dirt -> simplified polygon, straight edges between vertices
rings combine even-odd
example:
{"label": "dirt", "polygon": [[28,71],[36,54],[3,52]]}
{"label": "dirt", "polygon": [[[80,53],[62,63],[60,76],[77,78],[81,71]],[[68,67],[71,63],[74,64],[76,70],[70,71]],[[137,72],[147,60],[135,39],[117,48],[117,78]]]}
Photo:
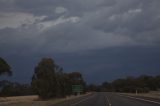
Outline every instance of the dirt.
{"label": "dirt", "polygon": [[131,93],[127,93],[127,95],[138,96],[147,97],[151,98],[160,99],[160,91],[152,91],[148,93],[137,93],[139,94]]}
{"label": "dirt", "polygon": [[[69,96],[65,98],[57,99],[52,99],[45,101],[39,100],[38,96],[36,95],[32,95],[34,96],[23,96],[7,97],[0,97],[0,106],[47,106],[54,105],[54,104],[62,102],[68,100],[74,99],[80,97],[85,95],[76,96],[72,95],[73,96]],[[91,93],[86,93],[88,94],[84,94],[87,95]]]}

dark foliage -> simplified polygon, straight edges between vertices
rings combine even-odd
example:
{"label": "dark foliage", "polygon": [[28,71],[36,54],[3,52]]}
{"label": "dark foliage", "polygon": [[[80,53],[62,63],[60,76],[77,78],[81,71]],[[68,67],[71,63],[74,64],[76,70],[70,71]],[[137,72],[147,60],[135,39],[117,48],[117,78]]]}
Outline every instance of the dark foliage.
{"label": "dark foliage", "polygon": [[34,94],[31,88],[31,86],[27,84],[23,84],[15,83],[3,80],[3,81],[0,82],[0,87],[1,89],[0,96],[19,96],[30,95]]}
{"label": "dark foliage", "polygon": [[69,73],[64,73],[62,68],[55,64],[53,60],[50,58],[43,58],[37,66],[36,66],[34,75],[33,75],[31,84],[34,92],[35,90],[36,94],[38,94],[40,98],[45,99],[53,98],[58,97],[64,97],[72,94],[72,85],[75,84],[80,84],[84,86],[85,86],[85,83],[82,77],[81,73],[77,72]]}
{"label": "dark foliage", "polygon": [[11,67],[9,65],[4,59],[0,57],[0,75],[5,74],[11,75],[12,74]]}
{"label": "dark foliage", "polygon": [[119,79],[115,80],[110,83],[106,82],[102,83],[102,85],[100,86],[92,85],[88,86],[88,91],[101,91],[105,92],[103,91],[112,92],[122,92],[137,93],[135,92],[139,93],[150,92],[148,91],[159,90],[160,88],[160,76],[154,76],[156,77],[143,75],[136,78],[137,77],[134,77],[130,76],[123,79]]}

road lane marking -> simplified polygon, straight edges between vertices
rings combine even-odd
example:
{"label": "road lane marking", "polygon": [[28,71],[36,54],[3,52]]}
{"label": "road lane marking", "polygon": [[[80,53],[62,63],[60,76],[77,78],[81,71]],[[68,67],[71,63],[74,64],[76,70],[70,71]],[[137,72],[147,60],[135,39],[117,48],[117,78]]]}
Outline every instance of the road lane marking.
{"label": "road lane marking", "polygon": [[109,106],[113,106],[112,105],[108,97],[106,95],[106,99],[109,105]]}
{"label": "road lane marking", "polygon": [[93,95],[89,97],[81,100],[81,101],[75,103],[70,105],[70,106],[74,106],[83,102],[88,100],[89,99],[95,95]]}
{"label": "road lane marking", "polygon": [[159,104],[160,106],[160,102],[158,102],[150,100],[139,98],[134,97],[132,96],[128,96],[120,94],[120,96],[122,96],[130,98],[139,100],[152,103]]}

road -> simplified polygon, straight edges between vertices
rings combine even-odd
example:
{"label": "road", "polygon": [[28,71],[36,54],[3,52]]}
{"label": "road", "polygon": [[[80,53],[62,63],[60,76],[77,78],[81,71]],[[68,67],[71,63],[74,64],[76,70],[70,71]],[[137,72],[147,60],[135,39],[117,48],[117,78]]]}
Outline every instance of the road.
{"label": "road", "polygon": [[160,102],[151,100],[148,100],[141,98],[132,97],[128,96],[115,93],[108,93],[103,92],[99,93],[94,93],[83,97],[77,98],[79,99],[70,100],[60,104],[54,105],[55,106],[160,106]]}

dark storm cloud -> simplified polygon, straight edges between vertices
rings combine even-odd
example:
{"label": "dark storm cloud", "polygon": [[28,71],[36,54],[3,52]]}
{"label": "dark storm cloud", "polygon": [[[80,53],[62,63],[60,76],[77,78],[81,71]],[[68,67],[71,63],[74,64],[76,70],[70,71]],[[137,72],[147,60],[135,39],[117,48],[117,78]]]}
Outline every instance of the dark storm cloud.
{"label": "dark storm cloud", "polygon": [[[10,23],[4,23],[1,28],[13,26],[12,27],[16,26],[14,30],[13,36],[9,36],[12,40],[12,37],[20,39],[24,37],[27,39],[31,39],[33,37],[33,42],[37,42],[34,45],[35,49],[39,50],[37,46],[42,45],[50,50],[64,52],[82,50],[99,49],[108,47],[112,46],[137,45],[153,45],[159,43],[160,35],[159,37],[160,27],[160,18],[159,6],[160,2],[156,0],[150,1],[151,0],[144,1],[134,0],[107,0],[109,1],[102,0],[98,1],[96,0],[92,1],[88,0],[87,1],[79,0],[71,0],[67,1],[57,0],[52,1],[48,0],[35,0],[31,2],[24,0],[9,0],[5,1],[1,1],[1,5],[8,5],[9,8],[2,6],[2,18],[13,12],[11,20],[16,21],[16,19],[21,21],[19,24],[14,22],[11,26]],[[31,30],[32,28],[39,29],[40,32],[35,33],[34,30]],[[21,40],[19,40],[14,42],[21,44]],[[61,50],[60,48],[65,46],[66,49]],[[19,15],[19,19],[15,16],[13,14]],[[24,45],[30,45],[26,41]],[[24,25],[28,28],[22,29]],[[31,34],[24,34],[24,32],[28,32]],[[34,38],[36,34],[38,39]],[[8,40],[6,36],[6,40]],[[29,18],[23,18],[28,17]],[[10,20],[10,18],[7,19]]]}
{"label": "dark storm cloud", "polygon": [[[160,70],[159,72],[160,66],[159,64],[160,60],[160,55],[159,57],[160,52],[160,48],[158,47],[145,47],[147,48],[141,47],[126,47],[118,48],[120,47],[116,48],[112,48],[101,50],[91,51],[88,53],[76,53],[56,54],[57,55],[52,54],[48,55],[55,59],[54,60],[57,64],[63,67],[66,72],[79,71],[81,72],[88,83],[100,83],[103,81],[111,81],[117,78],[120,78],[132,75],[133,76],[138,76],[143,74],[152,75],[156,75],[160,74]],[[42,55],[36,54],[38,55],[29,56],[23,57],[25,56],[18,56],[14,55],[10,56],[4,56],[12,66],[13,70],[15,71],[13,77],[10,77],[11,80],[16,81],[22,82],[26,82],[30,81],[34,71],[34,67],[38,64],[36,63],[42,59],[40,58],[46,55]]]}
{"label": "dark storm cloud", "polygon": [[[133,74],[138,73],[140,69],[145,74],[144,70],[154,69],[154,72],[146,71],[146,73],[158,73],[159,65],[155,63],[160,61],[157,49],[160,44],[160,6],[160,0],[0,0],[0,55],[5,57],[11,61],[17,61],[20,55],[24,58],[29,58],[31,64],[33,57],[38,58],[48,56],[54,56],[58,62],[68,70],[73,70],[80,69],[87,76],[91,76],[92,81],[99,71],[107,74],[112,73],[111,77],[122,76],[126,74],[124,73]],[[11,62],[17,67],[18,67],[18,63]],[[26,67],[24,64],[29,61],[28,59],[22,66]],[[16,70],[21,70],[19,68],[13,68]],[[104,77],[98,81],[102,81]],[[71,57],[67,54],[73,55]],[[137,52],[139,54],[133,54]],[[72,68],[66,68],[68,67],[74,67]],[[107,79],[113,79],[112,77]],[[123,74],[123,70],[125,70]]]}
{"label": "dark storm cloud", "polygon": [[61,6],[67,8],[71,13],[72,14],[80,13],[83,14],[82,12],[87,11],[92,11],[98,9],[96,8],[101,8],[105,6],[110,6],[116,3],[115,0],[98,0],[100,1],[94,0],[90,1],[90,0],[58,0],[27,0],[1,0],[0,2],[1,6],[1,10],[6,11],[13,11],[30,12],[36,14],[45,14],[50,15],[48,14],[53,14],[54,10],[57,6]]}
{"label": "dark storm cloud", "polygon": [[116,48],[111,48],[102,50],[94,51],[89,52],[91,53],[81,54],[70,54],[60,55],[56,58],[55,58],[59,64],[61,64],[67,70],[75,70],[79,69],[83,74],[89,83],[93,83],[95,82],[99,83],[106,80],[111,81],[117,78],[120,78],[132,75],[132,76],[136,76],[145,74],[150,75],[156,75],[160,74],[159,68],[160,68],[159,64],[160,60],[160,55],[159,57],[160,49],[159,47],[126,47],[118,48],[120,47]]}

